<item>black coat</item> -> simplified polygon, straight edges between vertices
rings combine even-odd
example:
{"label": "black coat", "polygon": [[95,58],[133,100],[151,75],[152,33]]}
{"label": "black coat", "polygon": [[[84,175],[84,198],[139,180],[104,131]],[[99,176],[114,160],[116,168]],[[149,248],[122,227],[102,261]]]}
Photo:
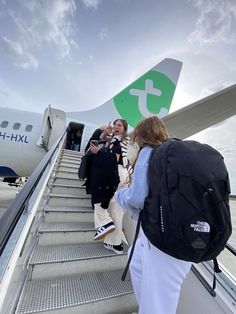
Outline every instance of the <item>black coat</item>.
{"label": "black coat", "polygon": [[110,200],[113,196],[117,188],[120,181],[119,177],[117,159],[115,153],[111,151],[107,148],[103,148],[94,156],[93,161],[91,177],[91,188],[92,204],[101,203],[103,208],[107,208]]}

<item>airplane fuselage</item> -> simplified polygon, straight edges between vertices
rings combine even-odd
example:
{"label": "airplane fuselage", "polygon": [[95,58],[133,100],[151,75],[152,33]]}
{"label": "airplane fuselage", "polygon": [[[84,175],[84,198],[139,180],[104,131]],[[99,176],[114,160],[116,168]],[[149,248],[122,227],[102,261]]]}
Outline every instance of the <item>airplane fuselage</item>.
{"label": "airplane fuselage", "polygon": [[[33,171],[44,156],[49,148],[51,148],[68,125],[72,129],[81,129],[81,140],[80,151],[83,151],[92,133],[97,126],[87,122],[79,121],[79,117],[66,117],[66,113],[60,110],[50,108],[49,111],[54,112],[54,116],[51,122],[51,129],[48,129],[48,115],[32,112],[28,112],[20,110],[16,110],[7,108],[0,108],[0,177],[25,177],[30,176]],[[49,146],[45,148],[43,138],[48,137],[46,142]],[[48,112],[46,108],[45,112]]]}
{"label": "airplane fuselage", "polygon": [[45,154],[45,149],[36,145],[39,138],[42,126],[43,114],[23,111],[6,108],[1,108],[0,123],[0,176],[29,176]]}

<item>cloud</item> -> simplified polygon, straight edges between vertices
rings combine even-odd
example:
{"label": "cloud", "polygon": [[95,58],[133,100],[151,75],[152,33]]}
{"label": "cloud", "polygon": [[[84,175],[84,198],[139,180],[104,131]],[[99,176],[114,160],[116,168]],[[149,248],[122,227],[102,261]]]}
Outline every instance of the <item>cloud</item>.
{"label": "cloud", "polygon": [[5,91],[0,89],[0,94],[4,95],[5,96],[10,96],[10,94],[9,93]]}
{"label": "cloud", "polygon": [[72,18],[76,10],[76,6],[73,0],[53,0],[47,1],[29,0],[21,3],[21,11],[16,12],[11,10],[10,15],[16,24],[23,40],[26,44],[30,45],[33,43],[39,46],[45,43],[49,43],[56,47],[57,51],[58,57],[62,59],[70,55],[71,47],[77,47],[76,41],[73,38],[75,28],[72,23]]}
{"label": "cloud", "polygon": [[[220,81],[215,83],[211,85],[210,85],[202,90],[201,94],[201,98],[207,97],[209,95],[213,94],[226,88],[230,86],[231,86],[236,83],[236,81],[230,81],[232,82],[226,81]],[[228,119],[225,120],[220,122],[212,126],[211,128],[217,128],[222,126],[223,125],[228,123]]]}
{"label": "cloud", "polygon": [[224,89],[234,84],[236,84],[236,81],[230,81],[232,82],[226,81],[221,81],[217,82],[204,88],[201,93],[201,98],[205,97],[212,94]]}
{"label": "cloud", "polygon": [[198,42],[200,45],[209,44],[220,42],[224,42],[228,44],[235,43],[236,41],[236,30],[235,26],[236,22],[236,4],[235,0],[188,0],[201,12],[197,21],[195,30],[191,33],[187,40],[191,43]]}
{"label": "cloud", "polygon": [[101,29],[99,33],[99,36],[101,40],[105,40],[103,39],[107,38],[108,34],[108,29],[104,27],[104,28]]}
{"label": "cloud", "polygon": [[5,37],[1,38],[0,39],[0,47],[7,55],[12,61],[15,66],[20,67],[24,69],[37,69],[39,65],[38,61],[37,60],[33,55],[28,52],[24,50],[20,43],[10,40]]}
{"label": "cloud", "polygon": [[85,5],[86,7],[90,8],[97,9],[98,5],[103,1],[101,0],[82,0],[82,1]]}

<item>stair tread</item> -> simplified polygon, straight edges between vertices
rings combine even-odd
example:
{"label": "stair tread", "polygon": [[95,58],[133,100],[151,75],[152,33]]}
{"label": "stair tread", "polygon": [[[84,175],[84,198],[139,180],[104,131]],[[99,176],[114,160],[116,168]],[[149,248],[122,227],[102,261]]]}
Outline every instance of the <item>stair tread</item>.
{"label": "stair tread", "polygon": [[53,197],[66,198],[72,198],[77,199],[75,198],[82,199],[89,199],[91,198],[90,195],[86,196],[85,194],[85,196],[73,195],[69,194],[55,193],[49,193],[49,197]]}
{"label": "stair tread", "polygon": [[133,293],[130,277],[128,275],[125,281],[121,281],[121,276],[124,269],[119,269],[119,270],[85,274],[52,278],[47,280],[36,280],[28,281],[17,311],[18,314],[24,314],[49,310],[65,308],[103,300]]}
{"label": "stair tread", "polygon": [[91,242],[87,243],[65,244],[60,244],[54,245],[56,244],[46,245],[38,245],[35,250],[30,260],[30,264],[43,264],[48,263],[63,262],[77,260],[84,260],[88,259],[123,255],[127,253],[127,247],[125,244],[124,253],[118,255],[112,251],[105,248],[104,247],[102,242]]}
{"label": "stair tread", "polygon": [[54,222],[48,223],[50,222],[45,222],[40,225],[38,230],[40,233],[43,232],[66,232],[66,231],[70,232],[77,231],[90,231],[95,230],[93,222]]}
{"label": "stair tread", "polygon": [[81,180],[81,184],[83,184],[85,180],[82,180],[77,177],[78,178],[74,177],[67,177],[65,178],[64,176],[58,175],[56,172],[55,178],[58,179],[62,179],[73,180],[77,182],[80,182]]}
{"label": "stair tread", "polygon": [[70,155],[78,155],[82,156],[85,154],[83,152],[79,152],[74,150],[65,149],[62,149],[62,153],[66,153]]}
{"label": "stair tread", "polygon": [[78,188],[84,190],[85,190],[85,186],[80,185],[82,186],[77,186],[69,184],[55,183],[53,183],[52,186],[54,187],[58,187],[73,188]]}
{"label": "stair tread", "polygon": [[45,212],[76,212],[74,213],[79,212],[77,213],[84,212],[89,212],[93,213],[94,211],[92,207],[88,207],[74,206],[54,206],[56,207],[51,206],[47,206],[45,209]]}

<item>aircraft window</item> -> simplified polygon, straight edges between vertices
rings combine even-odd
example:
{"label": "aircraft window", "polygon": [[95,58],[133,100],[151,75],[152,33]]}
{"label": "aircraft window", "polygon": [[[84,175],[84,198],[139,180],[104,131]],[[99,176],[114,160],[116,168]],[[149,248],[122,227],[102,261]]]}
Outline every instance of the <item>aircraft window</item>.
{"label": "aircraft window", "polygon": [[25,130],[25,131],[30,132],[32,131],[33,127],[33,125],[26,125]]}
{"label": "aircraft window", "polygon": [[14,130],[18,130],[20,128],[21,124],[19,123],[14,123],[13,128]]}
{"label": "aircraft window", "polygon": [[2,121],[0,125],[1,128],[6,128],[8,126],[9,122],[10,121]]}

